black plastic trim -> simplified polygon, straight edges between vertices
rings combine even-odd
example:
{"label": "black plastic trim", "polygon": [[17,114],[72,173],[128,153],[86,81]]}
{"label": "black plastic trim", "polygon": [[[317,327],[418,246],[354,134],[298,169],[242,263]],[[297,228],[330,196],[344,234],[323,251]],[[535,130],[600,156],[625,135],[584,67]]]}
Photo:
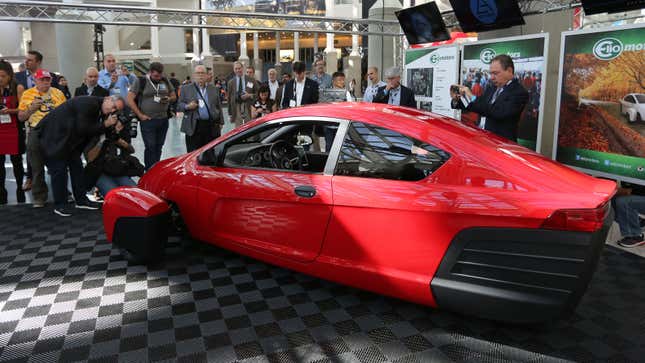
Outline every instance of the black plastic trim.
{"label": "black plastic trim", "polygon": [[126,249],[137,258],[143,261],[151,261],[163,257],[168,238],[169,230],[169,226],[171,226],[171,213],[168,211],[158,215],[147,217],[122,217],[118,218],[115,224],[112,242],[122,248]]}
{"label": "black plastic trim", "polygon": [[548,321],[572,314],[584,294],[595,270],[613,219],[613,212],[607,216],[601,229],[593,233],[536,229],[486,228],[471,228],[462,231],[455,236],[430,284],[431,290],[439,307],[489,319],[517,323],[531,323]]}

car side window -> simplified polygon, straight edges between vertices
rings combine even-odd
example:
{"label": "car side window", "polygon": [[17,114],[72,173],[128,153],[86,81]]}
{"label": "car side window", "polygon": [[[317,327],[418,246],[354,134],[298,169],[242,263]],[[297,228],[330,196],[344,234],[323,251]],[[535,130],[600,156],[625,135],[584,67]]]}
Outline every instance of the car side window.
{"label": "car side window", "polygon": [[335,171],[335,175],[410,181],[417,181],[425,178],[430,175],[448,160],[451,156],[446,152],[436,147],[397,132],[389,129],[358,122],[354,122],[349,127],[343,143]]}
{"label": "car side window", "polygon": [[275,169],[314,173],[323,173],[330,149],[325,144],[331,146],[338,128],[338,124],[331,122],[299,121],[278,122],[270,125],[260,125],[238,138],[227,143],[225,147],[223,167]]}
{"label": "car side window", "polygon": [[631,103],[635,103],[635,101],[633,97],[634,96],[628,95],[625,97],[625,101]]}

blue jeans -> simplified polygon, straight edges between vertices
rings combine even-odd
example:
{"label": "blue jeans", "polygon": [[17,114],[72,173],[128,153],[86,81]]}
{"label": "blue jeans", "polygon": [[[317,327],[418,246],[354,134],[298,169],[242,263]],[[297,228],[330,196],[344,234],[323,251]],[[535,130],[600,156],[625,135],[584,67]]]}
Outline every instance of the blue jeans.
{"label": "blue jeans", "polygon": [[45,162],[50,175],[55,207],[60,208],[66,204],[68,194],[67,183],[68,168],[71,179],[72,188],[75,200],[77,204],[86,201],[85,191],[86,191],[83,173],[83,168],[80,155],[73,155],[64,160],[54,159],[50,159]]}
{"label": "blue jeans", "polygon": [[130,177],[126,176],[110,176],[102,173],[96,182],[96,186],[97,186],[102,196],[106,196],[109,191],[115,188],[122,186],[136,186],[136,184]]}
{"label": "blue jeans", "polygon": [[169,123],[167,118],[162,118],[154,119],[154,118],[147,121],[143,121],[139,123],[141,128],[141,133],[145,147],[144,154],[144,162],[146,171],[150,169],[153,165],[161,159],[162,149],[164,144]]}
{"label": "blue jeans", "polygon": [[623,236],[638,236],[642,233],[639,221],[639,213],[645,213],[645,196],[633,195],[627,195],[625,196],[619,196],[614,199],[615,217],[615,221],[619,224],[621,232]]}

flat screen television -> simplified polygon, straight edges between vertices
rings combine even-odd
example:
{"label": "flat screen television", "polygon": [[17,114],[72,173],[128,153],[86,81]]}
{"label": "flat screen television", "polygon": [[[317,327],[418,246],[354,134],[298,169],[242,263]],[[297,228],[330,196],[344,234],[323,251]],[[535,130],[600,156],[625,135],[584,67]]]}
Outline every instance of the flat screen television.
{"label": "flat screen television", "polygon": [[520,9],[517,0],[449,0],[461,27],[464,32],[481,32],[498,29],[506,28],[518,25],[524,25],[525,23]]}
{"label": "flat screen television", "polygon": [[410,45],[411,44],[421,44],[441,41],[450,39],[450,35],[446,28],[441,14],[435,2],[430,2],[418,6],[412,7],[395,12],[396,15]]}
{"label": "flat screen television", "polygon": [[585,15],[589,15],[603,13],[612,13],[633,10],[641,9],[645,7],[645,0],[582,0],[582,4],[585,14]]}

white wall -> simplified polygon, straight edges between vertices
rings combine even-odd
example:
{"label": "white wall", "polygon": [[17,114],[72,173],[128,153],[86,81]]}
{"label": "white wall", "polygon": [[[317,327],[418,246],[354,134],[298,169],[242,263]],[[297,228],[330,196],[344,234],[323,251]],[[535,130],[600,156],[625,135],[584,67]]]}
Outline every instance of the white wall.
{"label": "white wall", "polygon": [[93,46],[93,27],[88,25],[72,24],[55,24],[58,53],[58,57],[59,71],[65,76],[68,81],[68,86],[72,92],[74,88],[79,86],[82,83],[85,71],[90,66],[95,66]]}
{"label": "white wall", "polygon": [[56,72],[59,72],[58,53],[55,26],[53,23],[37,23],[35,22],[31,24],[32,42],[31,49],[38,51],[43,54],[44,59],[42,64],[43,68]]}
{"label": "white wall", "polygon": [[21,45],[22,34],[20,28],[20,23],[16,22],[0,22],[0,34],[3,34],[0,37],[0,54],[5,57],[12,57],[23,56],[20,45]]}

